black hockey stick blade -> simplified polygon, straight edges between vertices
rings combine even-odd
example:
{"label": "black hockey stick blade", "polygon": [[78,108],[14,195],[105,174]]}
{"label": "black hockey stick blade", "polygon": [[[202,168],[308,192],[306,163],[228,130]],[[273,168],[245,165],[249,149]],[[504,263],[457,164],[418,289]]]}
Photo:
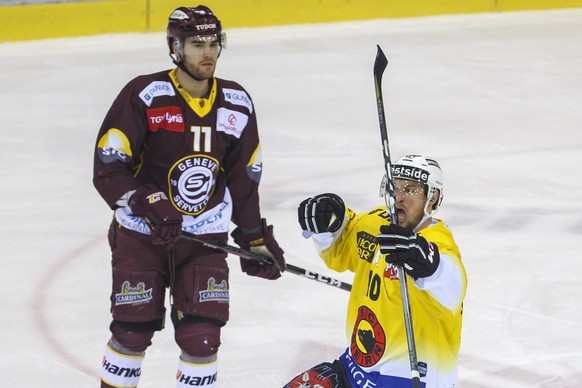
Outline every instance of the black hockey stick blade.
{"label": "black hockey stick blade", "polygon": [[[220,250],[226,253],[232,254],[248,260],[252,260],[275,266],[280,270],[282,270],[276,261],[266,256],[244,249],[220,242],[214,241],[209,241],[199,238],[198,236],[187,233],[183,233],[182,238],[200,243],[211,248]],[[322,283],[347,291],[351,291],[351,284],[311,271],[287,263],[284,271],[288,272]]]}
{"label": "black hockey stick blade", "polygon": [[377,53],[376,58],[374,64],[374,77],[380,82],[384,71],[387,67],[388,61],[384,53],[379,45],[377,45]]}
{"label": "black hockey stick blade", "polygon": [[374,64],[373,74],[374,78],[376,100],[381,132],[383,133],[383,146],[386,152],[387,144],[387,133],[384,109],[383,103],[382,90],[382,77],[388,63],[388,61],[384,53],[378,44],[377,46],[377,52]]}
{"label": "black hockey stick blade", "polygon": [[373,73],[375,86],[375,91],[377,110],[382,143],[384,161],[386,176],[386,183],[385,190],[387,194],[389,215],[392,221],[397,223],[394,195],[394,188],[392,176],[391,156],[390,155],[389,144],[384,106],[382,94],[382,77],[388,63],[388,61],[384,53],[379,45],[377,45],[377,52],[374,64],[374,69]]}
{"label": "black hockey stick blade", "polygon": [[[375,59],[373,72],[377,107],[382,144],[386,178],[386,191],[388,194],[388,209],[391,221],[398,226],[398,221],[395,204],[394,186],[392,174],[392,165],[389,147],[389,142],[382,93],[382,87],[381,83],[383,74],[387,66],[388,61],[380,46],[377,44],[377,54]],[[420,379],[412,321],[407,283],[405,272],[402,264],[398,264],[398,271],[403,307],[406,332],[411,370],[411,378],[413,388],[420,388]]]}

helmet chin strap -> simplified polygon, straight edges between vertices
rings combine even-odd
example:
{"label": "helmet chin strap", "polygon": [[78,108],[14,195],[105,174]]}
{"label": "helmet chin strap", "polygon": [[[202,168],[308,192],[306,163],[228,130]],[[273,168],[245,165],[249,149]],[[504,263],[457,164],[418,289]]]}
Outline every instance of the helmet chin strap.
{"label": "helmet chin strap", "polygon": [[425,212],[422,218],[419,222],[413,229],[413,230],[416,234],[419,230],[420,226],[424,224],[425,221],[431,217],[431,215]]}
{"label": "helmet chin strap", "polygon": [[202,79],[195,76],[188,70],[182,61],[180,61],[178,62],[174,57],[170,51],[170,59],[171,57],[173,63],[180,69],[188,75],[193,79],[197,81],[203,81],[206,79]]}
{"label": "helmet chin strap", "polygon": [[[437,211],[431,208],[433,207],[432,203],[430,199],[428,199],[424,207],[424,214],[420,221],[419,222],[413,229],[414,232],[418,232],[421,225],[423,225],[426,220],[432,217],[432,215]],[[430,206],[431,210],[429,212],[429,208]]]}

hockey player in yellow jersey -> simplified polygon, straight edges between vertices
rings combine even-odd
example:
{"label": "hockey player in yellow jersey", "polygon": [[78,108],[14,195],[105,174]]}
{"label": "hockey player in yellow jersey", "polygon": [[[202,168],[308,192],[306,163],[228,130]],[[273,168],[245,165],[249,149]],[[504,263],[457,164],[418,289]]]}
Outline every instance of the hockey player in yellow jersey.
{"label": "hockey player in yellow jersey", "polygon": [[442,221],[432,217],[443,201],[443,175],[439,164],[432,158],[416,155],[408,155],[396,161],[392,167],[394,182],[398,225],[390,223],[387,207],[379,207],[365,213],[357,214],[346,206],[338,195],[327,193],[308,198],[299,205],[298,216],[305,238],[311,237],[319,254],[329,268],[341,272],[347,270],[355,273],[347,311],[346,334],[348,345],[345,352],[333,362],[324,362],[304,372],[287,384],[285,388],[319,387],[323,388],[372,387],[393,388],[412,387],[410,362],[397,265],[402,264],[408,277],[408,289],[421,385],[426,388],[450,388],[455,386],[462,325],[462,305],[467,285],[467,278],[458,248],[449,229]]}

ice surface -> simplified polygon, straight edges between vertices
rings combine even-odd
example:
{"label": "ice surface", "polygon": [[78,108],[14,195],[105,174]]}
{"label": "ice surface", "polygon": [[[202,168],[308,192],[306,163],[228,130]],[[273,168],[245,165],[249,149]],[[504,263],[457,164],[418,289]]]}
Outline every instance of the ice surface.
{"label": "ice surface", "polygon": [[[220,59],[217,76],[240,81],[250,92],[257,107],[265,164],[261,189],[263,214],[272,224],[290,263],[351,282],[350,274],[329,272],[318,259],[310,242],[302,239],[296,219],[296,205],[307,196],[322,192],[338,192],[353,209],[362,212],[383,202],[377,195],[383,168],[372,75],[376,44],[381,44],[389,60],[383,83],[392,156],[420,152],[438,158],[445,172],[445,200],[440,215],[450,225],[461,248],[470,281],[466,300],[458,387],[582,387],[582,267],[580,245],[582,238],[582,9],[451,16],[346,23],[229,30],[229,46]],[[0,356],[2,387],[96,387],[104,347],[108,338],[110,271],[106,233],[111,213],[91,185],[93,147],[99,126],[116,93],[134,76],[171,67],[163,34],[121,34],[0,45],[1,170],[0,207],[2,326]],[[279,387],[304,369],[338,356],[345,348],[344,317],[348,293],[289,274],[274,282],[244,276],[235,257],[231,259],[231,322],[224,328],[219,360],[219,387]],[[178,354],[170,327],[157,334],[144,362],[140,388],[173,387]]]}

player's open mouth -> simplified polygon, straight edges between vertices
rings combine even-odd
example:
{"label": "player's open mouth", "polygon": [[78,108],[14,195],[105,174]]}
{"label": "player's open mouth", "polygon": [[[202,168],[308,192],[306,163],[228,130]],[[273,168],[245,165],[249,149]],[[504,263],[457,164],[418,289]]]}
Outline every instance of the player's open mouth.
{"label": "player's open mouth", "polygon": [[400,224],[406,219],[406,214],[403,210],[397,209],[397,214],[398,220]]}

